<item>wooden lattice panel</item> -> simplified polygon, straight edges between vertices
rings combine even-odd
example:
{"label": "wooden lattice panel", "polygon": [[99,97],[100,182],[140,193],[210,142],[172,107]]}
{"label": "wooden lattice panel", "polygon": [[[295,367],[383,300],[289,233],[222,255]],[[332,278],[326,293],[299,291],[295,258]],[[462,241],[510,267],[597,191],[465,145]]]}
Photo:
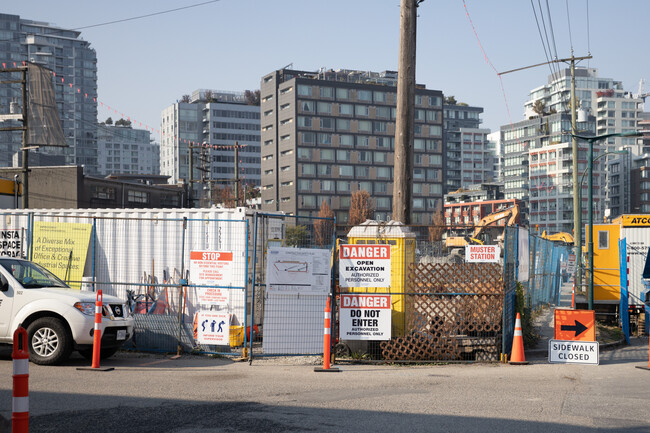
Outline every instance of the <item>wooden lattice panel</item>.
{"label": "wooden lattice panel", "polygon": [[382,355],[386,360],[456,360],[463,359],[463,354],[475,351],[478,359],[493,359],[496,355],[497,336],[501,330],[502,307],[504,290],[502,276],[502,268],[496,264],[418,264],[409,266],[408,282],[410,291],[406,296],[406,328],[403,336],[395,336],[392,340],[381,343]]}

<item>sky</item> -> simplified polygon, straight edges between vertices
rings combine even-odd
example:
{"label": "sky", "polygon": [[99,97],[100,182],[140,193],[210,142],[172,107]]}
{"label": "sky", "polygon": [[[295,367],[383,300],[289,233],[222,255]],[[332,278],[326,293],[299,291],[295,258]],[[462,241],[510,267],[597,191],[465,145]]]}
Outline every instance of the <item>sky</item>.
{"label": "sky", "polygon": [[[400,0],[220,0],[174,12],[80,30],[98,54],[98,100],[123,114],[155,128],[154,138],[159,139],[160,111],[199,88],[230,91],[259,90],[262,76],[288,65],[300,70],[349,69],[376,71],[398,70]],[[418,8],[416,82],[455,97],[457,101],[484,108],[482,127],[497,131],[500,127],[523,119],[523,107],[530,90],[548,83],[549,65],[500,76],[496,73],[544,62],[555,57],[562,58],[592,55],[593,59],[580,62],[578,66],[597,68],[600,76],[621,81],[626,90],[637,93],[641,78],[649,80],[645,90],[650,89],[650,57],[648,50],[647,18],[650,14],[650,1],[644,0],[562,0],[425,0]],[[2,5],[0,12],[72,29],[136,17],[202,3],[210,0],[115,0],[110,2],[59,0],[23,0]],[[100,105],[97,120],[102,121],[116,115]],[[536,17],[551,48],[547,59]]]}

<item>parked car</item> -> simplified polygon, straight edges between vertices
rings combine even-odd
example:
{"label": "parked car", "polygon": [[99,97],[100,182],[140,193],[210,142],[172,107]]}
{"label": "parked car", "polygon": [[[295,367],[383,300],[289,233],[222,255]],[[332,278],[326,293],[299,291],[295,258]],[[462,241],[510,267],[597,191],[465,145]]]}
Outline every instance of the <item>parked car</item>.
{"label": "parked car", "polygon": [[[27,330],[30,359],[33,363],[47,365],[61,363],[67,359],[73,350],[77,350],[88,359],[92,358],[96,293],[72,289],[48,270],[33,262],[23,259],[2,257],[0,261],[0,343],[13,344],[13,333],[20,325]],[[112,355],[127,341],[134,335],[134,320],[124,301],[114,296],[103,295],[103,314],[101,326],[101,357],[106,358]]]}

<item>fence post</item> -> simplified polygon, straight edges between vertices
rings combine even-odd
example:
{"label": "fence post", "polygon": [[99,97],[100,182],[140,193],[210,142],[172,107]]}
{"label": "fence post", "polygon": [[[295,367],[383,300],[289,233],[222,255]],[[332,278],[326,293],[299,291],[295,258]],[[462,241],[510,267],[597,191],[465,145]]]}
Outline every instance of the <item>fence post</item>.
{"label": "fence post", "polygon": [[183,217],[182,232],[182,240],[181,263],[181,278],[179,282],[178,312],[178,323],[177,346],[177,354],[171,358],[176,359],[180,357],[182,348],[181,344],[183,320],[183,293],[186,289],[187,282],[185,279],[184,256],[185,258],[185,242],[187,226],[187,217]]}
{"label": "fence post", "polygon": [[[255,310],[255,292],[256,286],[257,264],[257,246],[258,224],[258,214],[256,211],[255,216],[254,232],[253,241],[253,262],[252,266],[253,270],[252,287],[251,314],[251,321],[250,325],[251,333],[251,337],[252,337],[252,329],[254,324]],[[253,360],[252,341],[254,339],[250,338],[249,345],[249,365],[251,365]],[[246,332],[246,328],[244,331]]]}
{"label": "fence post", "polygon": [[[245,251],[245,276],[244,283],[245,281],[244,292],[244,338],[243,345],[242,358],[246,358],[248,349],[247,348],[248,337],[247,333],[248,319],[248,307],[247,309],[248,301],[248,270],[249,238],[249,221],[245,216],[245,234],[244,239],[246,244]],[[250,324],[251,334],[251,341],[252,339],[252,324]]]}
{"label": "fence post", "polygon": [[97,237],[96,226],[96,217],[93,217],[93,227],[92,234],[93,232],[92,253],[92,281],[93,281],[92,285],[93,291],[96,291],[96,287],[95,283],[96,279],[96,241]]}

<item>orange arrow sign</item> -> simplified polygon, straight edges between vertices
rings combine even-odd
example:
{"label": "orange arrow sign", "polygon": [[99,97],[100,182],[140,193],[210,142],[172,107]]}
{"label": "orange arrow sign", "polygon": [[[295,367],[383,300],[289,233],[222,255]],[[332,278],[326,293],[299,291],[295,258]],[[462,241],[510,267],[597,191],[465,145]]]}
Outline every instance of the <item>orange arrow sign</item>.
{"label": "orange arrow sign", "polygon": [[554,328],[555,340],[590,341],[596,341],[595,336],[595,311],[586,310],[555,309],[554,322]]}

